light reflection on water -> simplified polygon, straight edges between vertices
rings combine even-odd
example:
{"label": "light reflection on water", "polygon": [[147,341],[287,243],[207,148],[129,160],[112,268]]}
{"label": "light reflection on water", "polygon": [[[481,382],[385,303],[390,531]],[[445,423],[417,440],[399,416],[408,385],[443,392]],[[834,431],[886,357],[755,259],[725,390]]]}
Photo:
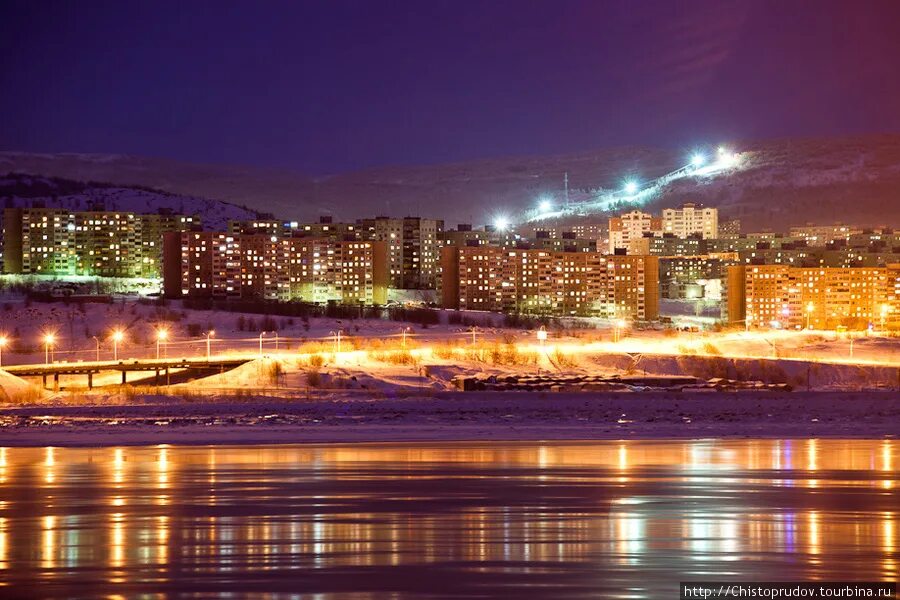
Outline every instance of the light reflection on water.
{"label": "light reflection on water", "polygon": [[396,598],[426,595],[472,597],[674,597],[677,581],[707,578],[766,579],[897,580],[898,572],[897,442],[888,440],[740,440],[732,441],[642,441],[579,443],[484,443],[250,447],[0,448],[0,586],[0,595],[129,596],[146,593],[239,596],[252,592],[288,597]]}

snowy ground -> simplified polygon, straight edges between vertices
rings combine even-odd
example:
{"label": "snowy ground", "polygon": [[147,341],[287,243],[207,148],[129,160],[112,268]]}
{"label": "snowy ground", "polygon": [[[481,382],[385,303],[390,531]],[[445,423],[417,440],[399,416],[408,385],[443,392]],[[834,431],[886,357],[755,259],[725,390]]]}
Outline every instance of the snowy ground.
{"label": "snowy ground", "polygon": [[[120,327],[126,334],[118,349],[119,359],[156,356],[152,334],[160,324],[168,328],[172,341],[160,350],[172,357],[205,355],[206,339],[188,337],[189,324],[198,324],[202,331],[215,330],[210,351],[246,356],[251,362],[227,372],[191,380],[173,379],[173,385],[156,387],[147,379],[119,388],[117,371],[98,374],[94,391],[84,390],[84,376],[63,378],[61,392],[46,392],[0,370],[0,444],[211,443],[449,439],[587,439],[631,437],[822,436],[864,437],[898,435],[900,424],[900,340],[893,338],[859,338],[851,339],[822,333],[772,332],[682,333],[628,330],[617,339],[609,329],[551,331],[549,340],[542,346],[532,331],[497,328],[498,315],[485,315],[474,339],[466,327],[444,324],[426,327],[384,320],[291,319],[273,316],[279,333],[277,350],[273,332],[263,336],[262,359],[258,358],[262,316],[181,309],[177,302],[165,307],[131,302],[77,306],[11,303],[0,309],[0,330],[18,342],[3,349],[3,364],[44,362],[40,336],[51,328],[57,334],[54,360],[94,361],[98,336],[101,360],[113,358],[108,332]],[[789,383],[794,393],[700,393],[655,391],[566,393],[456,392],[452,380],[459,375],[532,375],[540,372],[570,375],[657,374]],[[342,331],[340,352],[334,333]]]}
{"label": "snowy ground", "polygon": [[[112,304],[25,303],[21,298],[0,296],[0,334],[11,338],[3,353],[3,364],[39,363],[45,361],[44,335],[53,332],[52,358],[56,361],[89,361],[99,357],[103,360],[113,359],[112,331],[122,330],[124,338],[118,345],[118,359],[155,357],[157,328],[166,328],[170,339],[160,347],[163,356],[205,356],[207,331],[214,331],[210,344],[213,352],[258,352],[261,330],[269,329],[262,337],[263,353],[308,348],[311,343],[319,343],[323,350],[335,350],[335,333],[341,332],[343,349],[393,343],[399,347],[405,330],[410,347],[434,342],[468,344],[473,338],[470,326],[448,325],[445,311],[442,324],[427,327],[389,320],[297,318],[182,309],[180,302],[169,302],[166,306],[121,299]],[[886,364],[900,366],[900,338],[838,336],[827,332],[757,331],[704,332],[696,333],[629,329],[622,331],[619,340],[606,322],[594,321],[591,329],[571,328],[563,330],[552,328],[545,349],[552,352],[556,347],[566,351],[589,344],[598,352],[726,356],[749,358],[810,359],[851,364]],[[536,345],[535,330],[501,328],[502,315],[470,312],[465,316],[480,323],[474,341],[511,341],[521,345]]]}
{"label": "snowy ground", "polygon": [[49,406],[9,409],[0,414],[0,446],[74,446],[166,444],[232,444],[440,440],[508,440],[766,437],[895,437],[900,435],[900,395],[895,393],[689,394],[665,393],[629,394],[476,393],[468,394],[440,392],[427,395],[390,394],[380,398],[346,392],[288,400],[258,396],[244,401],[232,399],[197,403],[175,402],[165,397],[137,397],[124,406]]}

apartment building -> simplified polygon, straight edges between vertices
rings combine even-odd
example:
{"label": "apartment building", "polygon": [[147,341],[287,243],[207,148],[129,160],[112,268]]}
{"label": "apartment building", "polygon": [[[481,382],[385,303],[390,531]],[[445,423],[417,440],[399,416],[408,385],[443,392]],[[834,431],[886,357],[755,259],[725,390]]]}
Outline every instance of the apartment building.
{"label": "apartment building", "polygon": [[386,247],[385,243],[357,240],[336,240],[328,238],[286,237],[205,232],[169,233],[164,240],[165,264],[164,291],[168,297],[208,297],[220,299],[236,298],[323,303],[384,304],[387,299],[388,276]]}
{"label": "apartment building", "polygon": [[162,236],[169,231],[184,231],[200,225],[198,217],[163,212],[145,215],[129,212],[107,211],[70,211],[65,209],[36,207],[32,208],[10,208],[4,210],[4,273],[41,274],[62,276],[137,277],[155,278],[161,276]]}
{"label": "apartment building", "polygon": [[841,328],[860,330],[870,327],[896,328],[900,301],[900,285],[900,265],[894,264],[886,267],[818,268],[796,267],[784,265],[740,265],[728,267],[727,300],[728,320],[735,322],[745,320],[752,327],[797,329],[806,328],[829,330]]}
{"label": "apartment building", "polygon": [[252,234],[273,235],[281,237],[303,237],[345,239],[358,239],[361,234],[361,226],[356,223],[335,223],[331,216],[320,216],[317,222],[307,223],[274,219],[257,219],[241,221],[230,220],[228,226],[228,231],[233,234],[248,235]]}
{"label": "apartment building", "polygon": [[557,315],[597,316],[607,318],[622,318],[640,321],[655,320],[658,316],[658,260],[654,257],[606,255],[596,252],[558,252],[536,249],[518,249],[483,246],[461,247],[449,246],[443,249],[442,260],[443,277],[442,301],[444,308]]}
{"label": "apartment building", "polygon": [[805,240],[809,246],[823,246],[829,242],[836,240],[846,240],[855,234],[861,233],[862,229],[843,224],[827,225],[810,225],[790,227],[789,236]]}
{"label": "apartment building", "polygon": [[373,219],[363,219],[360,223],[362,239],[383,242],[387,245],[390,283],[391,287],[402,289],[435,289],[439,273],[441,240],[444,224],[442,220],[428,219],[418,217],[392,218],[380,216]]}
{"label": "apartment building", "polygon": [[662,236],[662,219],[638,210],[634,210],[619,216],[609,218],[609,254],[615,254],[617,249],[621,251],[627,251],[630,243],[646,236]]}
{"label": "apartment building", "polygon": [[660,292],[661,298],[676,299],[685,299],[704,298],[710,300],[721,300],[721,284],[726,274],[726,267],[732,264],[737,264],[737,255],[733,253],[711,255],[667,256],[659,256],[659,272]]}
{"label": "apartment building", "polygon": [[662,209],[662,225],[663,233],[669,233],[678,238],[685,238],[696,234],[703,239],[715,239],[719,236],[718,209],[709,207],[705,207],[691,203],[685,203],[681,207]]}

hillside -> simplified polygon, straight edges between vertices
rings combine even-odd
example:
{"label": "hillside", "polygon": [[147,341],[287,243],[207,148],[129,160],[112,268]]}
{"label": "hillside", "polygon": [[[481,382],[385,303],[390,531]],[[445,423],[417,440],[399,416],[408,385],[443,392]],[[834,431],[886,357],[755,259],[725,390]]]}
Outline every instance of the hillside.
{"label": "hillside", "polygon": [[39,176],[17,173],[9,173],[0,177],[0,207],[19,207],[41,205],[72,210],[85,210],[96,208],[104,210],[143,213],[155,212],[159,210],[170,210],[176,213],[201,216],[203,227],[211,229],[221,229],[227,227],[228,219],[251,219],[257,215],[254,211],[222,201],[172,193],[141,186],[125,186],[91,181],[85,182],[57,177]]}
{"label": "hillside", "polygon": [[[562,197],[563,173],[568,172],[573,198],[587,198],[594,190],[619,188],[626,177],[655,178],[685,163],[688,151],[653,148],[619,148],[562,156],[501,158],[431,166],[385,167],[315,178],[288,171],[185,163],[125,156],[0,153],[0,171],[18,171],[149,186],[175,193],[209,197],[245,205],[286,218],[311,219],[323,213],[346,219],[375,214],[420,214],[445,218],[450,226],[458,222],[485,223],[498,213],[512,214],[534,206],[538,197],[547,194]],[[683,179],[670,185],[651,205],[652,209],[689,200],[720,207],[724,218],[740,217],[748,228],[784,229],[794,224],[848,221],[865,225],[900,226],[900,134],[837,138],[768,140],[737,143],[731,147],[745,157],[739,170],[724,177]]]}

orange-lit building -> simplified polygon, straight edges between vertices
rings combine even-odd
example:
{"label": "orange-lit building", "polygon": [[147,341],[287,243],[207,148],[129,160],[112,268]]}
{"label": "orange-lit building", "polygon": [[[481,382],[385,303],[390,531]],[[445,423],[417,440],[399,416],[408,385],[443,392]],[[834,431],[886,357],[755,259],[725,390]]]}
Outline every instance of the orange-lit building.
{"label": "orange-lit building", "polygon": [[442,256],[442,303],[445,308],[540,314],[594,316],[609,318],[623,318],[641,321],[654,320],[658,317],[658,258],[650,256],[614,256],[593,252],[557,252],[535,249],[515,249],[486,246],[470,247],[445,247]]}
{"label": "orange-lit building", "polygon": [[859,330],[869,327],[897,329],[900,310],[900,264],[886,267],[830,268],[807,268],[782,265],[737,265],[729,267],[726,287],[728,320],[732,322],[745,321],[751,326],[796,329],[806,328],[832,330],[843,327]]}

